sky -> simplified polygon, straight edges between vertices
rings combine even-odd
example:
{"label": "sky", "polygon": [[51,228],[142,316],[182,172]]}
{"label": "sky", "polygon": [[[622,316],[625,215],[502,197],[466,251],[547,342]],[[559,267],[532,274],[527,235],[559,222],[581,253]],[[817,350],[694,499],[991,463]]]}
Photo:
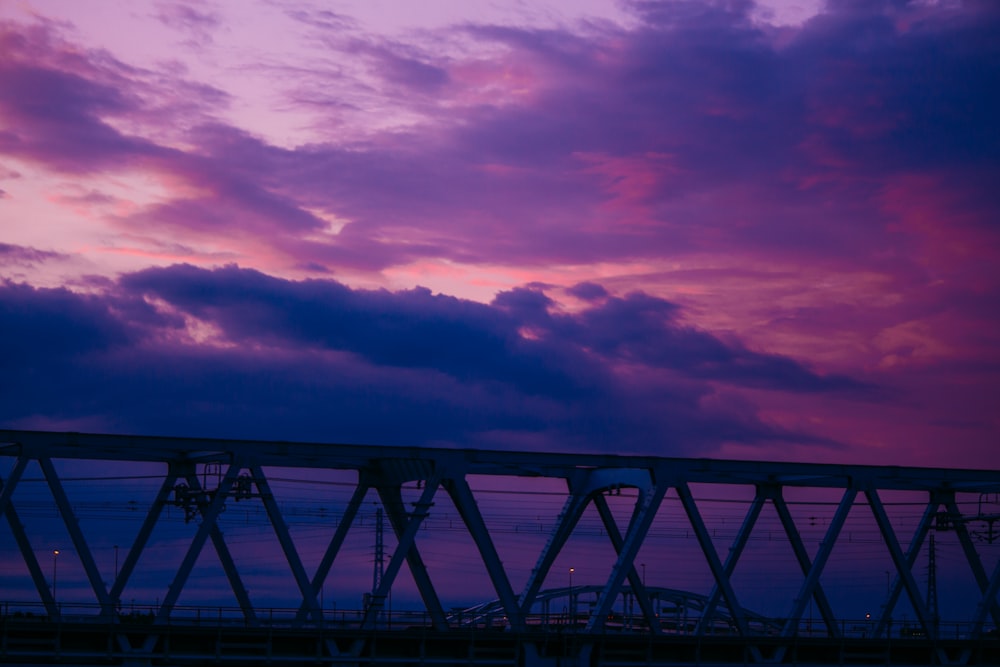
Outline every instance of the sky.
{"label": "sky", "polygon": [[1000,187],[1000,8],[986,0],[508,2],[443,0],[408,2],[0,0],[0,356],[5,377],[0,393],[0,428],[777,460],[998,468],[1000,424]]}

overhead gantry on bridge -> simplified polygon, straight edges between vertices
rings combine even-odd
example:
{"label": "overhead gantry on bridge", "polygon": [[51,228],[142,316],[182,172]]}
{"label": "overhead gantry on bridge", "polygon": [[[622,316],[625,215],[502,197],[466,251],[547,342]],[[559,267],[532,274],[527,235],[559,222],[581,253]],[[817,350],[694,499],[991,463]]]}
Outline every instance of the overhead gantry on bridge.
{"label": "overhead gantry on bridge", "polygon": [[[114,636],[112,654],[153,656],[164,650],[164,628],[176,628],[188,617],[179,603],[203,550],[211,542],[245,628],[277,627],[273,612],[263,613],[246,583],[246,560],[236,556],[221,527],[222,512],[238,503],[260,507],[270,531],[257,535],[280,553],[296,592],[296,609],[280,618],[281,627],[296,633],[329,626],[332,619],[356,634],[324,639],[324,655],[333,661],[366,654],[366,632],[384,631],[392,590],[405,564],[423,606],[418,625],[453,634],[496,625],[468,623],[476,614],[446,609],[423,556],[418,535],[437,511],[434,503],[447,496],[470,548],[467,558],[479,561],[491,586],[479,599],[494,599],[488,615],[502,618],[502,631],[521,638],[552,629],[550,604],[555,565],[587,512],[598,515],[603,536],[613,550],[613,562],[594,579],[565,587],[571,631],[581,647],[587,640],[626,630],[658,640],[681,636],[698,639],[718,633],[720,618],[745,645],[751,660],[787,661],[788,648],[803,638],[803,616],[816,605],[823,641],[855,641],[852,631],[835,612],[821,578],[853,508],[870,514],[889,562],[884,599],[876,618],[865,618],[863,640],[892,640],[892,614],[904,595],[914,616],[906,641],[925,642],[938,662],[978,663],[1000,622],[1000,563],[984,564],[985,549],[992,545],[995,516],[982,509],[1000,494],[1000,471],[736,461],[655,457],[132,436],[0,430],[0,510],[9,525],[10,539],[0,543],[4,562],[19,556],[47,622],[69,622],[68,607],[57,598],[55,554],[51,573],[38,555],[38,540],[20,513],[27,470],[41,471],[34,481],[45,485],[91,592],[95,619],[124,630]],[[129,507],[142,518],[119,564],[116,545],[114,577],[103,575],[92,545],[108,543],[108,522],[79,519],[80,509],[67,492],[68,469],[75,463],[140,464],[156,471],[158,485],[148,504]],[[515,577],[502,559],[476,484],[493,479],[557,482],[565,487],[563,507],[545,526],[547,537],[526,577]],[[636,560],[669,496],[680,508],[712,587],[698,596],[697,614],[681,625],[662,612],[661,588],[646,586],[645,564]],[[777,517],[778,536],[793,553],[799,584],[780,615],[766,620],[747,611],[735,574],[762,513],[769,506]],[[332,520],[318,523],[325,531],[321,556],[309,568],[271,485],[277,470],[349,473],[350,493]],[[363,506],[370,497],[378,498],[395,540],[383,571],[380,565],[363,609],[331,617],[323,602],[326,583],[344,569],[356,574],[356,562],[343,553],[346,539],[364,515]],[[954,535],[976,590],[960,633],[953,637],[944,631],[917,560],[930,535],[943,529]],[[189,526],[165,591],[150,609],[139,644],[124,593],[142,584],[151,538],[166,512],[181,513]],[[720,545],[693,490],[703,485],[733,490],[747,508],[730,540]],[[810,547],[786,497],[789,491],[818,490],[835,496],[822,538]],[[920,515],[901,536],[882,497],[897,492],[919,498]],[[623,522],[610,507],[624,489],[632,504]],[[110,495],[119,476],[93,476]],[[6,599],[7,613],[27,600]],[[624,598],[639,609],[617,609]],[[537,645],[527,652],[542,661]],[[588,604],[576,607],[585,592]]]}

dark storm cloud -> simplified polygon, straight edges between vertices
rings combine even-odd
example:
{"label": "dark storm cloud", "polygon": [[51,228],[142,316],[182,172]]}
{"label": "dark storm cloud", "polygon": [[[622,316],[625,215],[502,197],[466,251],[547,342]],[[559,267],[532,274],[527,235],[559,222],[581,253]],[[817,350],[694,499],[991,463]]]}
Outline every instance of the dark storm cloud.
{"label": "dark storm cloud", "polygon": [[228,340],[280,349],[334,350],[349,353],[379,367],[418,369],[444,374],[463,382],[502,383],[518,393],[565,400],[595,395],[601,384],[613,381],[605,368],[588,362],[577,350],[554,341],[524,340],[518,333],[519,327],[532,324],[530,316],[430,292],[422,288],[399,292],[354,290],[331,280],[292,282],[233,267],[210,272],[185,265],[163,269],[151,269],[122,278],[125,287],[164,300],[179,309],[218,326]]}
{"label": "dark storm cloud", "polygon": [[129,325],[120,321],[114,314],[111,303],[103,298],[81,296],[64,289],[38,289],[23,285],[4,283],[0,288],[0,347],[8,361],[8,372],[16,366],[27,368],[56,363],[60,360],[105,350],[111,347],[129,343],[132,339]]}
{"label": "dark storm cloud", "polygon": [[[706,410],[699,401],[714,392],[704,379],[740,385],[760,385],[779,390],[859,390],[850,380],[821,378],[792,360],[750,353],[674,323],[675,305],[642,294],[610,299],[577,315],[551,314],[549,298],[535,288],[501,293],[490,306],[414,289],[399,292],[354,290],[330,280],[290,281],[231,266],[211,271],[180,265],[128,274],[101,297],[8,284],[0,295],[4,341],[11,378],[1,422],[13,426],[44,415],[55,421],[87,419],[117,430],[166,433],[231,434],[260,437],[477,445],[649,449],[671,452],[710,451],[724,440],[746,442],[785,440],[813,443],[824,441],[765,425],[752,415]],[[216,336],[198,340],[186,336],[182,318],[192,318],[217,330]],[[677,375],[669,382],[654,371],[667,366]],[[627,383],[616,375],[622,362],[630,367]]]}
{"label": "dark storm cloud", "polygon": [[902,169],[996,163],[1000,152],[1000,138],[991,128],[991,120],[1000,110],[1000,48],[996,36],[1000,27],[1000,15],[986,3],[967,3],[953,11],[922,12],[918,3],[837,3],[831,3],[832,12],[813,18],[787,52],[790,75],[803,88],[812,131],[825,135],[843,157],[861,162],[868,169]]}
{"label": "dark storm cloud", "polygon": [[[523,391],[556,396],[568,390],[571,395],[589,383],[611,380],[606,368],[619,362],[636,363],[651,368],[670,368],[687,376],[785,390],[863,389],[862,385],[843,377],[824,378],[783,357],[758,354],[673,321],[678,307],[667,301],[641,293],[612,298],[574,315],[550,313],[553,303],[541,290],[522,288],[500,293],[490,306],[428,292],[422,288],[399,292],[354,290],[330,280],[291,282],[233,266],[211,271],[188,266],[150,269],[122,278],[125,288],[148,294],[220,327],[229,340],[286,347],[300,345],[351,352],[379,365],[433,369],[463,380],[509,382]],[[594,353],[603,360],[595,365]]]}
{"label": "dark storm cloud", "polygon": [[588,301],[592,301],[604,298],[608,296],[607,290],[601,285],[590,282],[583,282],[566,289],[567,293],[575,297]]}

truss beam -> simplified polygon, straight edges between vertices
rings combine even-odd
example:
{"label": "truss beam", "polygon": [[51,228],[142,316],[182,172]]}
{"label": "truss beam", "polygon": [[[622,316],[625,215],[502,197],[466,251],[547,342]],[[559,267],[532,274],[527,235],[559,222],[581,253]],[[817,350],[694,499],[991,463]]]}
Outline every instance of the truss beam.
{"label": "truss beam", "polygon": [[430,466],[455,460],[458,453],[465,474],[504,475],[571,479],[579,470],[651,470],[664,466],[689,484],[702,483],[751,485],[772,483],[787,487],[845,489],[861,478],[879,490],[933,490],[942,488],[975,493],[1000,493],[1000,471],[751,461],[736,461],[643,456],[467,450],[318,443],[304,443],[139,436],[0,430],[0,454],[16,455],[22,451],[32,458],[158,462],[228,462],[234,451],[262,466],[320,468],[344,470],[372,470],[374,461],[387,460],[423,462]]}
{"label": "truss beam", "polygon": [[[101,614],[112,620],[121,615],[120,600],[130,582],[137,580],[165,506],[182,503],[193,525],[153,623],[168,624],[207,542],[211,543],[248,626],[264,625],[218,517],[233,499],[262,505],[274,541],[294,581],[294,626],[324,623],[320,594],[371,491],[379,498],[395,537],[395,550],[358,626],[367,632],[379,629],[388,596],[403,567],[407,567],[434,628],[445,632],[452,625],[418,544],[418,532],[437,511],[435,496],[443,488],[462,519],[459,528],[471,538],[506,620],[514,630],[524,631],[536,605],[547,606],[554,595],[542,587],[592,504],[614,552],[613,562],[598,580],[560,591],[572,601],[583,589],[596,596],[577,626],[577,614],[571,614],[574,629],[584,634],[603,632],[617,597],[634,594],[649,632],[659,635],[665,629],[635,563],[656,519],[666,512],[684,513],[713,581],[694,634],[702,635],[724,615],[742,637],[752,637],[757,617],[744,609],[734,574],[768,502],[772,505],[803,579],[779,633],[784,640],[795,637],[808,601],[816,601],[828,637],[842,638],[838,619],[820,581],[853,507],[868,504],[896,574],[872,636],[885,636],[897,600],[905,592],[929,641],[943,641],[923,601],[914,572],[927,534],[943,508],[979,594],[972,637],[981,638],[988,618],[1000,626],[1000,564],[990,569],[981,561],[984,550],[962,520],[957,494],[1000,494],[1000,471],[828,465],[617,456],[140,437],[0,430],[0,510],[14,539],[0,545],[0,559],[20,559],[48,616],[59,618],[60,608],[38,558],[31,531],[18,513],[29,466],[36,462],[49,493]],[[79,521],[61,463],[81,460],[162,463],[163,480],[141,520],[137,533],[109,587],[102,579],[93,553],[95,526]],[[530,554],[535,563],[518,596],[479,503],[471,476],[546,478],[566,484],[565,502],[540,552]],[[270,466],[353,472],[356,485],[337,525],[325,525],[330,539],[314,572],[304,564],[268,478]],[[696,495],[701,483],[749,488],[753,494],[723,561]],[[832,520],[812,554],[783,493],[790,489],[829,489],[839,494]],[[880,494],[889,491],[921,492],[929,499],[904,551]],[[627,524],[618,525],[607,497],[625,488],[636,501]],[[216,489],[199,479],[198,470],[207,465],[220,470]],[[345,659],[334,644],[327,643],[327,654]],[[666,501],[669,488],[675,489],[680,505]],[[141,650],[153,650],[151,633]],[[751,658],[762,661],[762,653],[753,647]],[[132,644],[119,640],[126,651]],[[770,658],[784,657],[781,649]]]}

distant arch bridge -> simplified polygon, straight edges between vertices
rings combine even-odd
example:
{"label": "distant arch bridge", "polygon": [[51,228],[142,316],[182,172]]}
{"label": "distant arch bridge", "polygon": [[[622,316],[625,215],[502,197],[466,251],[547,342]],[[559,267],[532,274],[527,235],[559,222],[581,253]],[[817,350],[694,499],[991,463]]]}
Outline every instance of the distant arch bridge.
{"label": "distant arch bridge", "polygon": [[[637,601],[637,595],[646,595],[663,633],[691,634],[709,609],[712,597],[688,591],[655,586],[646,586],[643,591],[635,591],[626,585],[620,592],[620,607],[609,612],[604,628],[625,631],[650,631]],[[562,587],[539,591],[531,617],[537,626],[573,625],[580,629],[589,623],[593,607],[600,603],[604,588],[598,585],[582,585],[573,587]],[[497,599],[462,610],[449,616],[450,623],[458,626],[507,627],[508,621],[503,604]],[[711,622],[705,629],[709,635],[737,635],[739,631],[737,618],[724,603],[714,609]],[[760,636],[778,636],[784,625],[778,620],[743,608],[742,613],[752,634]]]}

